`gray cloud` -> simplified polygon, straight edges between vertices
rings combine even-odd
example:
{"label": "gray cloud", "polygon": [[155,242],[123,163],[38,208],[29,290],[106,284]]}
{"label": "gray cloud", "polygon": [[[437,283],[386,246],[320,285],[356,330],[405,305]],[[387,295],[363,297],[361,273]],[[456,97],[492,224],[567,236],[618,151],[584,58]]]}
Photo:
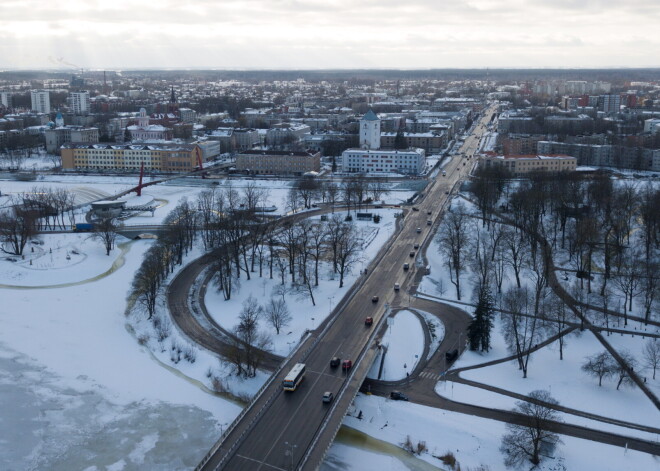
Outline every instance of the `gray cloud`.
{"label": "gray cloud", "polygon": [[86,67],[280,67],[303,68],[340,67],[405,67],[562,66],[654,65],[658,42],[653,37],[660,13],[660,3],[655,0],[628,0],[624,2],[609,0],[528,0],[513,4],[503,0],[476,0],[460,2],[441,0],[336,0],[331,2],[316,0],[214,0],[139,2],[134,0],[96,1],[71,0],[46,5],[40,0],[3,0],[0,4],[0,67],[51,67],[48,57],[63,57],[66,61]]}

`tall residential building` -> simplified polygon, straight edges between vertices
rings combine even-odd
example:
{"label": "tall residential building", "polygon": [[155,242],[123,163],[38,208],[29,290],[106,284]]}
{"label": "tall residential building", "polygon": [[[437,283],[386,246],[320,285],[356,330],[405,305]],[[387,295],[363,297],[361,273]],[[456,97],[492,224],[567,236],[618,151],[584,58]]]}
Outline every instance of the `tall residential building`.
{"label": "tall residential building", "polygon": [[621,99],[620,95],[603,95],[603,111],[606,113],[619,113],[621,104]]}
{"label": "tall residential building", "polygon": [[12,106],[12,96],[11,92],[0,92],[0,106],[2,106],[6,108],[11,108]]}
{"label": "tall residential building", "polygon": [[70,92],[71,107],[74,114],[79,115],[84,115],[90,113],[90,96],[88,91],[81,91],[77,92]]}
{"label": "tall residential building", "polygon": [[380,130],[380,120],[374,112],[370,108],[369,111],[362,117],[360,121],[359,144],[360,148],[376,150],[380,148],[381,131]]}
{"label": "tall residential building", "polygon": [[50,105],[50,101],[49,92],[45,90],[31,90],[31,107],[32,111],[49,114],[51,110]]}

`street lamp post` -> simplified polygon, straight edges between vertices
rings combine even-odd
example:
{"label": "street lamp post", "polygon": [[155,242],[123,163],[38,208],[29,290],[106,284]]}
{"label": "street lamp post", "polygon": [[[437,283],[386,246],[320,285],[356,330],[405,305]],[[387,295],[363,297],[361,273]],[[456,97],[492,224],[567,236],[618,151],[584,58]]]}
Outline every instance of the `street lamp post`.
{"label": "street lamp post", "polygon": [[291,468],[289,468],[293,471],[294,467],[294,449],[298,446],[294,444],[289,444],[289,442],[285,442],[285,446],[287,446],[287,450],[285,452],[285,456],[290,456],[291,458]]}
{"label": "street lamp post", "polygon": [[334,299],[334,296],[330,296],[328,297],[329,303],[329,314],[333,313],[332,312],[332,303]]}

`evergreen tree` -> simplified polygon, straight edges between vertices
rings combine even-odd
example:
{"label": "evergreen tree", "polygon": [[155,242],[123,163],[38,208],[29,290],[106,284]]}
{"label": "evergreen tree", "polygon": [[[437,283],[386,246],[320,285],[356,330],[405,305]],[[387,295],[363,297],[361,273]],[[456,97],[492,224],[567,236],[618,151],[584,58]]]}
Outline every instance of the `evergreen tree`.
{"label": "evergreen tree", "polygon": [[403,131],[403,128],[399,128],[394,140],[394,149],[399,150],[403,150],[408,148],[408,144]]}
{"label": "evergreen tree", "polygon": [[470,349],[474,351],[479,350],[488,352],[490,348],[490,336],[493,325],[493,300],[488,286],[484,286],[479,291],[479,298],[477,306],[475,310],[474,317],[468,327],[467,333]]}

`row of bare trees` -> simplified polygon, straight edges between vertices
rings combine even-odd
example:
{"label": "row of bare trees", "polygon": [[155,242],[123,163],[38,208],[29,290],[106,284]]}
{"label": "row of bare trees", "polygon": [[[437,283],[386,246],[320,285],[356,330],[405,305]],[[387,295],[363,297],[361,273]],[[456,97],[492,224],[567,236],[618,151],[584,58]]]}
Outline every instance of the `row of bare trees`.
{"label": "row of bare trees", "polygon": [[347,206],[348,211],[362,209],[365,203],[379,201],[389,192],[387,184],[382,178],[368,178],[363,175],[358,175],[345,179],[340,184],[332,181],[320,181],[313,178],[304,177],[296,181],[287,195],[287,210],[294,211],[301,207],[308,209],[316,202],[329,204],[333,209],[340,202]]}

